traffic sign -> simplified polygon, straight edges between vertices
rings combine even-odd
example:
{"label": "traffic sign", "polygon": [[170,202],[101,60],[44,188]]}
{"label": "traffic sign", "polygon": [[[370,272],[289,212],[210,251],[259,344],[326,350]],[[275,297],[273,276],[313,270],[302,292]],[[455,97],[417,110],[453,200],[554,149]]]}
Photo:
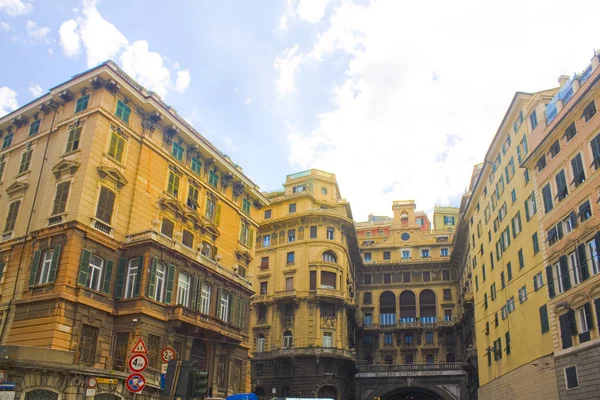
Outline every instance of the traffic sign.
{"label": "traffic sign", "polygon": [[174,350],[174,349],[168,347],[168,348],[163,349],[161,353],[161,358],[164,363],[168,363],[171,359],[172,360],[176,359],[176,354]]}
{"label": "traffic sign", "polygon": [[126,380],[126,386],[129,391],[133,393],[141,393],[145,386],[145,378],[139,373],[134,373],[130,375],[129,375]]}
{"label": "traffic sign", "polygon": [[92,389],[96,387],[98,383],[97,378],[93,377],[89,377],[91,378],[88,378],[87,383],[88,388]]}
{"label": "traffic sign", "polygon": [[97,383],[108,384],[112,384],[116,385],[118,383],[118,379],[108,378],[97,378]]}
{"label": "traffic sign", "polygon": [[148,360],[146,356],[142,354],[135,354],[130,358],[129,363],[129,367],[131,371],[136,372],[141,372],[145,370],[148,364]]}
{"label": "traffic sign", "polygon": [[142,338],[140,338],[135,345],[131,351],[131,353],[137,354],[136,353],[144,354],[148,354],[148,350],[144,341]]}
{"label": "traffic sign", "polygon": [[6,374],[4,370],[0,370],[0,383],[3,383],[6,379]]}

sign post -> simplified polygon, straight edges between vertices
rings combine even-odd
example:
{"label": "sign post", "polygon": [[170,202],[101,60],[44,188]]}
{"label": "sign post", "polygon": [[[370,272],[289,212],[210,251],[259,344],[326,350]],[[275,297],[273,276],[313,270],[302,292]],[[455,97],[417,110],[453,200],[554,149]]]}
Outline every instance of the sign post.
{"label": "sign post", "polygon": [[129,368],[132,373],[127,377],[125,384],[126,383],[127,390],[134,394],[134,399],[137,394],[142,392],[146,384],[145,377],[141,374],[148,367],[148,360],[147,358],[148,350],[144,341],[141,337],[136,343],[131,351],[132,355],[129,361]]}

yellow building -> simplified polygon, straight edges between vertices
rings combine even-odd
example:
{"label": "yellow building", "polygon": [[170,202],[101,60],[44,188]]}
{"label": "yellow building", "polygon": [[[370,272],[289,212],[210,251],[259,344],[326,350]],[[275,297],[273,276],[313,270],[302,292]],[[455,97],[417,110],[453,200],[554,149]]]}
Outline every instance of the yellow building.
{"label": "yellow building", "polygon": [[434,225],[434,229],[440,231],[446,230],[453,231],[455,230],[458,220],[459,213],[459,209],[455,207],[449,207],[435,206],[433,215]]}
{"label": "yellow building", "polygon": [[252,328],[254,357],[252,363],[252,379],[255,394],[273,397],[273,388],[277,397],[316,397],[340,400],[353,398],[352,381],[355,362],[354,344],[355,270],[360,261],[350,206],[341,196],[334,174],[314,169],[286,176],[284,190],[266,194],[271,205],[262,211],[258,217],[260,228],[257,238],[256,259],[250,264],[255,292],[251,322]]}
{"label": "yellow building", "polygon": [[215,398],[249,390],[249,302],[253,291],[245,273],[254,253],[253,240],[258,210],[269,202],[236,165],[181,118],[155,94],[146,90],[109,61],[51,89],[48,93],[0,120],[1,143],[0,158],[2,229],[0,247],[0,369],[5,370],[7,382],[15,382],[17,399],[83,399],[87,377],[114,378],[117,384],[100,383],[95,392],[103,399],[127,397],[124,384],[131,347],[142,337],[149,349],[146,387],[139,399],[160,399],[161,349],[172,347],[178,359],[195,360],[199,368],[208,372],[210,391]]}
{"label": "yellow building", "polygon": [[[538,225],[540,204],[531,180],[531,170],[518,167],[530,152],[530,135],[543,121],[544,105],[551,100],[556,89],[532,94],[520,92],[516,93],[488,150],[481,168],[476,168],[468,196],[468,202],[461,211],[461,217],[469,228],[459,231],[466,255],[460,268],[463,273],[461,292],[468,294],[474,292],[474,314],[479,376],[479,396],[483,399],[557,399],[557,388],[554,370],[552,336],[548,327],[547,292],[543,288],[543,256],[541,251],[543,238],[538,234]],[[463,300],[466,314],[473,303]]]}
{"label": "yellow building", "polygon": [[561,89],[546,107],[546,123],[532,132],[532,152],[523,165],[531,171],[539,206],[539,230],[542,241],[544,289],[540,291],[548,303],[547,308],[550,315],[544,326],[553,345],[556,368],[556,379],[561,399],[598,399],[598,367],[600,363],[600,335],[598,323],[600,319],[600,232],[599,200],[600,176],[597,169],[600,165],[600,117],[596,109],[600,106],[600,57],[595,54],[590,65],[581,73],[570,79],[564,77],[561,81]]}
{"label": "yellow building", "polygon": [[436,208],[436,215],[442,230],[422,229],[430,224],[424,213],[417,211],[413,200],[392,202],[393,218],[370,217],[369,221],[356,223],[357,235],[364,265],[358,276],[358,309],[359,331],[357,336],[358,372],[356,379],[359,399],[388,398],[412,398],[457,399],[466,396],[466,376],[462,362],[462,347],[456,331],[457,311],[457,270],[450,264],[451,248],[458,209],[445,207]]}

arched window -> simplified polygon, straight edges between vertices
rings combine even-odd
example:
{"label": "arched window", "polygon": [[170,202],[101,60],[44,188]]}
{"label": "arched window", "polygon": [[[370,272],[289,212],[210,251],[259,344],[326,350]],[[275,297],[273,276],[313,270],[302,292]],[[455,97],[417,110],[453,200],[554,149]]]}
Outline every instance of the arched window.
{"label": "arched window", "polygon": [[408,214],[406,212],[402,212],[401,217],[401,225],[404,226],[408,226]]}
{"label": "arched window", "polygon": [[265,338],[264,334],[259,334],[257,338],[256,348],[256,352],[264,352],[265,350]]}
{"label": "arched window", "polygon": [[292,338],[292,333],[289,331],[285,331],[283,337],[283,348],[291,348],[293,344]]}
{"label": "arched window", "polygon": [[334,252],[330,251],[325,251],[322,255],[322,261],[332,263],[337,263],[337,258]]}
{"label": "arched window", "polygon": [[206,346],[203,341],[199,339],[193,340],[190,356],[190,359],[195,361],[199,364],[198,367],[200,371],[206,371],[207,365],[207,351]]}
{"label": "arched window", "polygon": [[435,293],[431,290],[427,289],[422,291],[419,296],[420,306],[420,314],[421,322],[431,323],[436,321],[436,298]]}
{"label": "arched window", "polygon": [[334,387],[330,386],[322,386],[317,392],[317,397],[323,399],[329,399],[336,400],[337,398],[337,391]]}
{"label": "arched window", "polygon": [[425,362],[426,360],[426,364],[433,364],[434,362],[434,356],[430,354],[429,353],[426,357]]}
{"label": "arched window", "polygon": [[180,272],[178,277],[177,300],[177,305],[182,305],[187,307],[189,303],[190,281],[190,276],[186,273]]}
{"label": "arched window", "polygon": [[456,362],[456,359],[454,354],[452,353],[447,353],[446,358],[446,362]]}
{"label": "arched window", "polygon": [[406,290],[401,293],[399,300],[400,300],[400,322],[414,322],[416,317],[416,298],[414,293],[410,290]]}
{"label": "arched window", "polygon": [[395,296],[391,291],[386,291],[381,294],[380,299],[380,325],[396,325],[396,305]]}
{"label": "arched window", "polygon": [[384,363],[387,365],[392,365],[393,363],[393,357],[390,355],[386,355],[384,358]]}
{"label": "arched window", "polygon": [[58,394],[49,390],[37,389],[38,390],[33,390],[29,392],[25,395],[25,400],[54,400],[58,399]]}
{"label": "arched window", "polygon": [[412,355],[409,354],[405,356],[405,364],[409,365],[413,364],[414,360]]}

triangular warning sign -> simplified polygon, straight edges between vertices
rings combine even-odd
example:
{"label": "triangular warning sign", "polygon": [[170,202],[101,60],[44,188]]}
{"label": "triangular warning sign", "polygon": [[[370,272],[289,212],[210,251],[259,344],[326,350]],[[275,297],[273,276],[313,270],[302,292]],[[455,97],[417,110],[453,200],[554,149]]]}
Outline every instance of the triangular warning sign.
{"label": "triangular warning sign", "polygon": [[148,351],[146,346],[145,343],[142,338],[140,338],[135,345],[131,351],[131,353],[138,354],[148,354]]}

